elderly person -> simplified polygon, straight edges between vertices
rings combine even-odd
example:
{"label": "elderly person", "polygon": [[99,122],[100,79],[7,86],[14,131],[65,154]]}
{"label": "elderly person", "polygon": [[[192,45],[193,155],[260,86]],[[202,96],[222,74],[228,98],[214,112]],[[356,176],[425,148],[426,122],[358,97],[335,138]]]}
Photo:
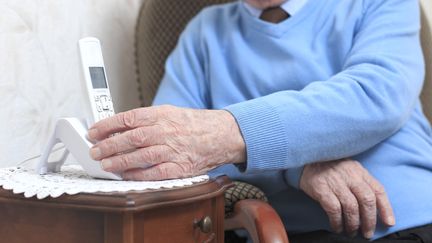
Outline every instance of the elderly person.
{"label": "elderly person", "polygon": [[414,0],[327,0],[323,1],[299,0],[245,0],[207,8],[192,20],[181,36],[178,44],[166,63],[166,72],[154,102],[157,106],[125,112],[97,123],[89,131],[89,138],[99,141],[90,151],[93,158],[99,160],[106,171],[121,173],[126,180],[158,180],[184,177],[208,173],[215,175],[223,173],[259,186],[265,191],[272,205],[279,213],[294,242],[366,242],[370,239],[382,242],[418,242],[431,240],[432,206],[432,150],[431,129],[421,109],[419,95],[424,77],[424,66],[419,40],[419,3]]}

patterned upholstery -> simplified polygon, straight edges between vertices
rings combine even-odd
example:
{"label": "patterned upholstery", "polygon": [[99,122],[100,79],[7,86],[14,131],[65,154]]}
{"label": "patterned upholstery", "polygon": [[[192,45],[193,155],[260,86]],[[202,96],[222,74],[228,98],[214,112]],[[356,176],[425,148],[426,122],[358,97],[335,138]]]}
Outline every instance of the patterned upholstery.
{"label": "patterned upholstery", "polygon": [[140,99],[142,106],[150,106],[164,73],[164,64],[167,57],[177,43],[178,37],[192,17],[196,15],[200,10],[206,6],[216,4],[231,2],[233,0],[145,0],[140,11],[139,17],[136,29],[135,47],[136,53],[136,62],[138,75]]}
{"label": "patterned upholstery", "polygon": [[250,199],[257,199],[262,200],[266,202],[268,202],[268,200],[264,193],[261,190],[254,186],[247,183],[242,182],[238,181],[234,181],[234,186],[228,189],[225,193],[225,216],[229,217],[233,211],[235,203],[239,201],[239,200]]}

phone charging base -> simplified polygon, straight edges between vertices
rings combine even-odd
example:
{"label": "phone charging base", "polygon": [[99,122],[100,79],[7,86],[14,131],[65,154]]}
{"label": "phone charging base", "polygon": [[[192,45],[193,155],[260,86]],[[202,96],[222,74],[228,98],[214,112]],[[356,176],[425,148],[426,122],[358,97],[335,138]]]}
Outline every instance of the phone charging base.
{"label": "phone charging base", "polygon": [[[40,174],[54,173],[60,171],[62,166],[66,160],[66,159],[70,152],[78,162],[89,175],[95,178],[109,179],[114,180],[122,180],[121,176],[103,170],[99,161],[95,161],[90,157],[89,150],[93,145],[87,138],[87,128],[86,123],[81,121],[77,118],[60,118],[56,123],[55,129],[46,146],[39,161],[36,166],[36,172]],[[66,149],[61,157],[58,161],[50,162],[48,160],[54,146],[59,143],[63,143]]]}

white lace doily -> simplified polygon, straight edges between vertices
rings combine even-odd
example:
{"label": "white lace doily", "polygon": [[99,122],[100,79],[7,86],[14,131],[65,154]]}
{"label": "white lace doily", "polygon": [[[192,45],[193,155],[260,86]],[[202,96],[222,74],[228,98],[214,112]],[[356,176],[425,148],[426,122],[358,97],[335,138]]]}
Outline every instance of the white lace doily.
{"label": "white lace doily", "polygon": [[0,168],[0,186],[7,190],[11,190],[16,194],[24,193],[25,198],[29,198],[35,196],[39,199],[50,197],[56,198],[64,194],[74,195],[80,193],[111,192],[144,191],[143,190],[167,188],[180,187],[187,186],[192,184],[209,180],[209,176],[205,175],[190,178],[160,181],[119,181],[96,179],[87,175],[79,165],[63,165],[61,173],[54,173],[43,175],[39,175],[33,171],[35,170],[18,167]]}

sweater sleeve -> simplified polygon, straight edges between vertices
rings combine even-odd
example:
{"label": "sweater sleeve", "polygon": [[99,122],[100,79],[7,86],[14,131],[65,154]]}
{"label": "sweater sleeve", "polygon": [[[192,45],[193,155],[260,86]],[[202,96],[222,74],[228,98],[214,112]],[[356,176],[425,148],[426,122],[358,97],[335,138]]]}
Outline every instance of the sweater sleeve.
{"label": "sweater sleeve", "polygon": [[198,109],[203,108],[207,108],[206,91],[204,68],[204,54],[202,51],[200,37],[200,14],[190,21],[190,22],[180,36],[177,45],[166,61],[164,77],[161,81],[158,91],[153,102],[153,105],[160,105],[167,104]]}
{"label": "sweater sleeve", "polygon": [[379,1],[375,0],[364,0],[363,18],[354,37],[352,49],[345,60],[343,70],[327,80],[316,80],[300,91],[281,91],[262,97],[232,105],[225,108],[235,116],[244,137],[247,149],[247,171],[254,172],[269,170],[291,169],[288,180],[291,185],[298,186],[302,166],[313,162],[334,160],[353,156],[365,151],[381,142],[399,130],[409,118],[418,100],[424,76],[424,66],[419,37],[419,8],[418,1],[400,0]]}

